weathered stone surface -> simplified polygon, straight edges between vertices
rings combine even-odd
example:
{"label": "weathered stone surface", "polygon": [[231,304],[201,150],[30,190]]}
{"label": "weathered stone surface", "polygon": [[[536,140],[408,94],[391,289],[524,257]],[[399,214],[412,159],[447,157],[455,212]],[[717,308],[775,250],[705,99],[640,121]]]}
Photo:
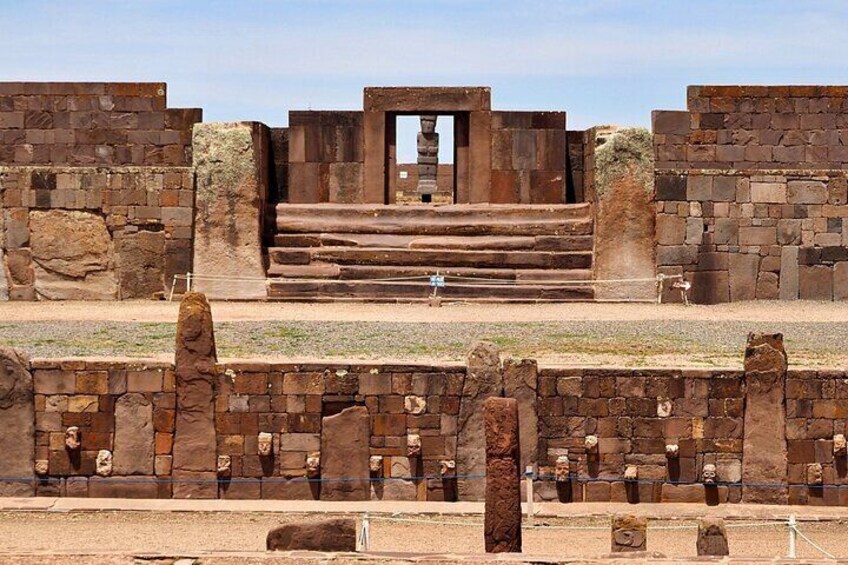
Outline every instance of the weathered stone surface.
{"label": "weathered stone surface", "polygon": [[833,271],[833,299],[838,301],[843,300],[848,300],[848,261],[842,261],[834,264]]}
{"label": "weathered stone surface", "polygon": [[32,376],[29,370],[29,360],[25,354],[12,349],[0,348],[0,454],[0,477],[22,477],[22,482],[0,482],[0,496],[7,497],[35,496],[34,483],[26,479],[35,477],[34,460],[35,432]]}
{"label": "weathered stone surface", "polygon": [[729,265],[730,301],[754,300],[756,296],[756,288],[760,257],[756,254],[747,254],[735,253],[729,256]]}
{"label": "weathered stone surface", "polygon": [[137,298],[150,298],[155,292],[162,292],[165,287],[164,275],[165,261],[165,232],[142,231],[132,234],[127,234],[116,240],[117,273],[119,285],[120,299]]}
{"label": "weathered stone surface", "polygon": [[104,219],[97,214],[81,211],[53,210],[43,211],[37,210],[30,213],[31,248],[36,281],[35,288],[39,295],[45,299],[90,300],[113,299],[117,297],[117,286],[114,274],[114,258],[112,242]]}
{"label": "weathered stone surface", "polygon": [[[196,169],[196,197],[193,272],[199,275],[227,275],[261,279],[265,277],[262,248],[264,209],[267,192],[267,161],[269,136],[267,126],[254,122],[234,123],[205,123],[196,125],[193,132],[193,156]],[[198,279],[195,289],[204,292],[211,298],[245,299],[250,298],[264,298],[266,294],[264,280],[245,282],[206,281]]]}
{"label": "weathered stone surface", "polygon": [[370,417],[365,406],[355,406],[346,409],[336,415],[323,417],[321,443],[321,476],[322,480],[320,500],[343,501],[370,500],[369,478],[370,474],[369,460],[370,456]]}
{"label": "weathered stone surface", "polygon": [[[787,361],[782,334],[749,334],[745,355],[745,405],[742,479],[745,484],[787,484],[787,447],[785,435],[786,413],[784,402]],[[742,502],[780,504],[787,504],[787,487],[743,486]]]}
{"label": "weathered stone surface", "polygon": [[520,467],[523,471],[527,466],[536,464],[538,455],[538,427],[537,400],[538,365],[535,360],[527,359],[518,360],[510,358],[503,362],[504,395],[517,400],[519,421],[521,425],[520,444],[520,450],[521,454]]}
{"label": "weathered stone surface", "polygon": [[118,475],[153,475],[154,465],[154,441],[153,408],[152,403],[141,393],[128,393],[119,397],[115,405],[115,431],[113,461],[113,472]]}
{"label": "weathered stone surface", "polygon": [[833,294],[833,269],[827,265],[799,266],[799,295],[801,299],[822,300],[828,301],[832,300]]}
{"label": "weathered stone surface", "polygon": [[781,300],[797,300],[799,296],[799,265],[798,261],[799,255],[799,248],[796,246],[786,246],[781,248],[781,267],[780,274],[779,295]]}
{"label": "weathered stone surface", "polygon": [[485,424],[486,458],[486,488],[484,533],[486,553],[521,552],[522,541],[521,534],[521,511],[519,421],[518,401],[513,398],[500,398],[492,397],[485,400],[483,408]]}
{"label": "weathered stone surface", "polygon": [[214,388],[217,358],[211,310],[204,294],[191,292],[185,295],[181,304],[177,328],[175,363],[176,391],[176,414],[173,453],[173,498],[217,498],[217,468],[216,435],[214,424]]}
{"label": "weathered stone surface", "polygon": [[356,524],[353,518],[338,518],[311,523],[288,524],[272,529],[268,534],[266,540],[266,548],[270,551],[293,551],[352,552],[356,551]]}
{"label": "weathered stone surface", "polygon": [[647,518],[633,515],[616,515],[612,518],[611,529],[611,550],[613,553],[647,551]]}
{"label": "weathered stone surface", "polygon": [[697,543],[697,556],[725,556],[729,555],[726,527],[723,519],[719,518],[704,518],[699,521]]}
{"label": "weathered stone surface", "polygon": [[[8,282],[6,274],[6,263],[5,254],[0,245],[0,301],[5,301],[9,300],[9,293]],[[0,226],[0,234],[2,234],[2,226]],[[2,214],[0,214],[0,218],[2,218]]]}
{"label": "weathered stone surface", "polygon": [[493,343],[481,342],[474,346],[468,357],[466,375],[464,381],[459,415],[457,423],[457,476],[474,476],[458,480],[458,494],[461,500],[483,500],[485,496],[485,456],[483,404],[486,399],[493,396],[501,396],[503,389],[503,377],[498,348]]}
{"label": "weathered stone surface", "polygon": [[[612,135],[595,152],[595,197],[596,203],[594,269],[594,278],[605,279],[655,278],[655,256],[656,212],[653,200],[653,153],[651,132],[638,128],[620,130]],[[655,296],[655,283],[651,281],[643,284],[597,285],[594,298],[604,299],[623,298],[651,298]],[[677,232],[672,237],[679,238]]]}
{"label": "weathered stone surface", "polygon": [[766,272],[762,271],[758,274],[756,290],[756,298],[764,300],[777,300],[779,297],[779,278],[777,274],[772,272]]}

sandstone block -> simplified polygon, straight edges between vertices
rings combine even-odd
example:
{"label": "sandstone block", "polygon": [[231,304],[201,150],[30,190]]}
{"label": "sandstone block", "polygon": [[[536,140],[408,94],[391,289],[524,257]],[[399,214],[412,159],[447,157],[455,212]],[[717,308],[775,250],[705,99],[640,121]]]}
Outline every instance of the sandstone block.
{"label": "sandstone block", "polygon": [[657,242],[661,245],[683,245],[687,233],[686,226],[686,219],[680,216],[667,214],[658,214],[656,222],[656,234]]}
{"label": "sandstone block", "polygon": [[122,475],[152,475],[154,471],[154,442],[153,409],[152,403],[141,393],[128,393],[119,397],[115,405],[115,431],[113,461],[113,469],[115,474]]}
{"label": "sandstone block", "polygon": [[266,548],[270,551],[293,551],[356,552],[356,524],[353,518],[340,518],[311,523],[288,524],[272,529],[268,534],[266,540]]}
{"label": "sandstone block", "polygon": [[790,204],[823,204],[827,203],[828,197],[828,192],[826,184],[821,181],[789,181],[787,184],[787,202]]}
{"label": "sandstone block", "polygon": [[729,258],[730,301],[754,300],[756,296],[756,287],[759,269],[760,257],[755,254],[750,254],[732,253]]}
{"label": "sandstone block", "polygon": [[729,552],[726,527],[723,519],[719,518],[704,518],[699,521],[697,543],[697,552],[698,556],[728,556]]}
{"label": "sandstone block", "polygon": [[370,500],[370,495],[370,417],[365,406],[355,406],[346,409],[336,415],[323,417],[321,444],[321,472],[322,482],[320,496],[321,500],[341,501]]}
{"label": "sandstone block", "polygon": [[797,300],[799,296],[799,248],[796,246],[783,246],[781,251],[780,285],[780,300]]}
{"label": "sandstone block", "polygon": [[116,252],[120,299],[135,298],[150,298],[154,293],[163,291],[165,287],[164,274],[165,248],[165,232],[140,231],[136,233],[125,235],[116,241]]}
{"label": "sandstone block", "polygon": [[833,271],[833,300],[848,300],[848,261],[842,261],[834,264]]}
{"label": "sandstone block", "polygon": [[612,518],[611,549],[612,553],[646,551],[647,549],[647,518],[633,515],[617,515]]}
{"label": "sandstone block", "polygon": [[524,469],[528,466],[536,464],[538,448],[538,415],[537,411],[538,367],[536,360],[527,359],[517,360],[512,358],[504,360],[503,365],[504,393],[506,397],[516,399],[518,404],[518,415],[522,428],[520,436],[520,450],[521,454],[520,469]]}
{"label": "sandstone block", "polygon": [[35,435],[33,389],[33,380],[29,368],[29,360],[25,354],[12,349],[0,348],[0,454],[0,477],[11,477],[22,478],[20,482],[4,481],[0,483],[0,497],[26,497],[35,495],[34,482],[27,479],[35,477]]}
{"label": "sandstone block", "polygon": [[205,292],[212,298],[266,298],[262,244],[264,209],[268,187],[266,160],[268,156],[269,136],[267,127],[259,123],[241,122],[237,123],[211,123],[197,124],[193,131],[193,155],[197,178],[193,270],[198,275],[228,275],[261,279],[255,283],[208,281],[198,280],[196,289]]}
{"label": "sandstone block", "polygon": [[486,553],[512,552],[521,552],[521,510],[519,425],[518,402],[515,398],[503,398],[489,397],[484,402],[485,437],[486,445],[486,492],[484,533]]}
{"label": "sandstone block", "polygon": [[758,203],[786,203],[787,199],[787,186],[785,183],[773,182],[750,182],[751,202]]}

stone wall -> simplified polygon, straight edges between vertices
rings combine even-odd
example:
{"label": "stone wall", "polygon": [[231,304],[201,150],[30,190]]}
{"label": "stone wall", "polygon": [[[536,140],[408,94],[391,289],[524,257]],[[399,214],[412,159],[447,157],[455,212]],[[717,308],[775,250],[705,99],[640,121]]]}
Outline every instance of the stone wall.
{"label": "stone wall", "polygon": [[690,86],[686,112],[657,111],[653,114],[654,144],[656,161],[657,261],[659,272],[685,275],[693,284],[692,297],[696,302],[711,303],[756,299],[797,299],[840,300],[848,297],[848,231],[842,225],[848,214],[848,180],[843,170],[848,160],[844,129],[848,121],[848,88],[795,86],[754,87],[742,86]]}

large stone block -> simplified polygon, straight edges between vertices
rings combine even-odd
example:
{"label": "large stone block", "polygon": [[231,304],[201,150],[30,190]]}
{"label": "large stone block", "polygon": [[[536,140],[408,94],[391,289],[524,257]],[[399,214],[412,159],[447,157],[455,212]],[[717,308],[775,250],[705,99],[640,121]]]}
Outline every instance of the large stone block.
{"label": "large stone block", "polygon": [[780,289],[780,300],[797,300],[799,297],[799,247],[795,246],[785,246],[781,248]]}
{"label": "large stone block", "polygon": [[517,399],[518,405],[518,415],[522,430],[520,436],[520,445],[521,457],[520,466],[522,470],[531,465],[535,465],[537,461],[538,443],[538,417],[537,413],[538,367],[536,360],[526,359],[518,360],[509,358],[505,360],[503,364],[504,393],[506,397]]}
{"label": "large stone block", "polygon": [[790,204],[823,204],[827,203],[828,197],[827,185],[822,181],[802,181],[789,181],[787,184],[787,202]]}
{"label": "large stone block", "polygon": [[162,292],[165,287],[164,275],[165,265],[165,232],[142,231],[137,233],[124,235],[116,241],[116,251],[120,299],[137,298],[151,298],[156,292]]}
{"label": "large stone block", "polygon": [[31,212],[29,220],[32,255],[36,281],[35,288],[39,295],[46,299],[89,300],[114,299],[117,295],[117,286],[114,271],[114,257],[112,241],[104,219],[97,214],[81,211],[53,210]]}
{"label": "large stone block", "polygon": [[320,500],[343,501],[370,500],[370,469],[369,465],[370,449],[370,417],[365,406],[355,406],[346,409],[336,415],[323,417],[321,444],[321,475],[322,481]]}
{"label": "large stone block", "polygon": [[690,293],[691,300],[696,303],[703,304],[714,304],[730,302],[729,285],[729,277],[727,271],[696,271],[691,274],[691,279],[692,287]]}
{"label": "large stone block", "polygon": [[317,522],[288,524],[272,529],[268,534],[266,540],[266,548],[270,551],[309,551],[332,552],[356,552],[356,524],[353,518],[337,518]]}
{"label": "large stone block", "polygon": [[786,203],[787,199],[787,187],[785,183],[775,182],[750,182],[751,202],[758,203]]}
{"label": "large stone block", "polygon": [[657,243],[661,245],[683,245],[686,235],[686,219],[678,215],[664,214],[658,214],[656,220],[656,234]]}
{"label": "large stone block", "polygon": [[756,289],[760,259],[759,255],[753,254],[732,253],[729,257],[729,267],[730,301],[754,300],[756,297]]}
{"label": "large stone block", "polygon": [[827,265],[799,266],[799,295],[801,299],[820,300],[832,301],[833,295],[833,269]]}
{"label": "large stone block", "polygon": [[193,259],[193,272],[198,275],[235,276],[243,278],[256,278],[257,282],[245,281],[211,281],[198,278],[194,288],[213,298],[233,299],[264,298],[266,294],[262,244],[264,218],[268,187],[268,155],[269,139],[268,128],[256,122],[208,123],[195,125],[193,140],[196,183],[195,233]]}
{"label": "large stone block", "polygon": [[0,497],[15,497],[34,496],[35,419],[33,397],[33,382],[27,355],[12,349],[0,348],[0,454],[0,477],[15,477],[20,481],[0,481]]}
{"label": "large stone block", "polygon": [[498,347],[493,344],[484,342],[475,345],[468,357],[466,374],[463,386],[459,415],[457,423],[457,446],[456,469],[457,475],[470,477],[458,479],[458,493],[461,500],[483,500],[485,496],[485,475],[486,467],[485,432],[483,414],[483,404],[487,398],[501,396],[503,392],[503,377]]}
{"label": "large stone block", "polygon": [[181,304],[177,326],[175,362],[176,410],[173,452],[172,475],[175,480],[173,491],[173,498],[217,498],[217,468],[216,435],[214,423],[214,404],[217,355],[216,350],[211,310],[208,302],[203,294],[191,292],[185,295]]}
{"label": "large stone block", "polygon": [[519,425],[518,401],[513,398],[500,398],[492,397],[485,400],[483,408],[485,424],[486,458],[486,488],[484,533],[486,553],[516,552],[521,552],[522,543],[521,530],[521,509]]}
{"label": "large stone block", "polygon": [[788,477],[788,457],[785,433],[786,425],[785,391],[787,363],[782,334],[749,334],[745,355],[745,398],[742,481],[748,485],[743,486],[742,502],[756,503],[787,504],[787,492],[786,486],[758,486],[763,485],[786,485]]}
{"label": "large stone block", "polygon": [[113,474],[118,475],[153,475],[154,469],[154,441],[153,408],[152,403],[141,393],[128,393],[119,397],[115,404],[115,430],[113,460]]}

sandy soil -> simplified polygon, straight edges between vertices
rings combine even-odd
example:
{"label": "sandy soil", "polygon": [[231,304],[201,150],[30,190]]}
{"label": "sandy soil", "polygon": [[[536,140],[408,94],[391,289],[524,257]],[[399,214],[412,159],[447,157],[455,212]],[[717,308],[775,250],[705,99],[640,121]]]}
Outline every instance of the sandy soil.
{"label": "sandy soil", "polygon": [[[37,512],[0,513],[0,527],[4,533],[0,542],[0,553],[48,552],[67,553],[102,552],[189,554],[202,551],[263,551],[266,532],[271,528],[284,522],[320,519],[315,517],[289,514],[245,513],[90,512],[61,514]],[[479,517],[430,517],[398,516],[415,523],[375,520],[371,524],[372,551],[382,552],[483,553],[483,540]],[[609,521],[599,519],[549,519],[537,528],[524,530],[524,553],[577,557],[597,556],[609,552]],[[731,526],[728,531],[731,557],[778,557],[786,555],[788,538],[785,524],[751,527]],[[696,535],[695,523],[686,521],[665,522],[655,521],[649,524],[648,549],[672,557],[694,556]],[[844,535],[846,523],[802,523],[801,530],[824,548],[842,557],[845,552]],[[821,557],[812,547],[799,540],[798,557]]]}

